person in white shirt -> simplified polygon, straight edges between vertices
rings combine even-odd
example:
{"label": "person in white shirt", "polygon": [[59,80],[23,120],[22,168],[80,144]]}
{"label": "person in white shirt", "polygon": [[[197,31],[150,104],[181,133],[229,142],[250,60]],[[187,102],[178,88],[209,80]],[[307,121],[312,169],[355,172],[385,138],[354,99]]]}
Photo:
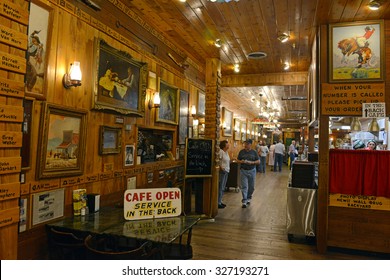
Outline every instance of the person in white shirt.
{"label": "person in white shirt", "polygon": [[285,148],[283,144],[282,140],[279,140],[279,144],[278,142],[275,146],[274,153],[275,151],[274,173],[275,172],[277,172],[277,165],[279,168],[279,172],[283,171],[282,170],[282,167],[283,159],[285,152]]}
{"label": "person in white shirt", "polygon": [[273,168],[275,160],[275,154],[274,152],[275,148],[276,142],[275,140],[271,146],[270,145],[269,152],[269,158],[268,165],[272,166],[271,167],[271,171],[273,171]]}
{"label": "person in white shirt", "polygon": [[265,173],[266,169],[266,158],[269,151],[268,147],[267,147],[265,142],[264,141],[260,147],[259,151],[260,161],[260,168],[259,172],[261,173]]}
{"label": "person in white shirt", "polygon": [[218,209],[222,209],[226,207],[226,204],[222,203],[222,199],[226,185],[227,180],[230,169],[230,159],[229,155],[227,151],[229,148],[229,144],[227,140],[224,140],[220,142],[219,158],[220,160],[219,182],[218,203]]}

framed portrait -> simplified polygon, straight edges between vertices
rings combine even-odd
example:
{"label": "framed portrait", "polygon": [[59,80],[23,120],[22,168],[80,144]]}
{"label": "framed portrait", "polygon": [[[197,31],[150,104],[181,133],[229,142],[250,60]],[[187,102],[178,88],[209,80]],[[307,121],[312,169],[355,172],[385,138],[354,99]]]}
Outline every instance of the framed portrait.
{"label": "framed portrait", "polygon": [[110,46],[103,40],[99,39],[95,39],[95,43],[94,50],[96,59],[95,61],[94,88],[93,109],[110,111],[114,113],[119,113],[125,115],[131,115],[140,117],[144,116],[148,69],[147,64],[133,59],[130,54],[116,49]]}
{"label": "framed portrait", "polygon": [[241,140],[241,123],[239,119],[235,118],[234,121],[234,140],[238,140],[237,141]]}
{"label": "framed portrait", "polygon": [[243,141],[247,140],[247,126],[246,121],[243,121],[241,124],[241,141]]}
{"label": "framed portrait", "polygon": [[120,153],[121,149],[121,128],[108,126],[100,126],[99,148],[99,153],[100,155],[111,154],[116,154]]}
{"label": "framed portrait", "polygon": [[233,112],[229,110],[225,107],[222,107],[222,135],[226,137],[227,136],[232,136],[232,132],[233,128],[232,129],[233,121]]}
{"label": "framed portrait", "polygon": [[52,104],[44,103],[41,117],[40,138],[40,142],[38,147],[37,178],[39,179],[82,175],[84,168],[85,147],[86,139],[86,119],[87,111]]}
{"label": "framed portrait", "polygon": [[125,166],[133,166],[134,164],[134,158],[135,146],[133,145],[125,145],[125,156],[124,160]]}
{"label": "framed portrait", "polygon": [[47,82],[46,79],[47,71],[47,61],[49,56],[51,32],[51,28],[48,27],[52,25],[52,8],[39,1],[33,0],[30,4],[29,24],[28,33],[28,43],[26,55],[26,69],[25,84],[26,96],[30,96],[39,99],[45,99],[46,86]]}
{"label": "framed portrait", "polygon": [[186,137],[188,136],[189,115],[189,93],[183,90],[180,90],[180,100],[179,119],[179,123],[178,130],[179,128],[178,139],[178,144],[185,144]]}
{"label": "framed portrait", "polygon": [[160,107],[156,111],[156,121],[171,124],[178,125],[179,105],[179,89],[167,83],[160,79],[159,78],[159,83],[160,103]]}
{"label": "framed portrait", "polygon": [[383,81],[384,73],[384,25],[383,20],[371,21],[329,24],[329,34],[330,38],[329,43],[329,82],[344,82]]}
{"label": "framed portrait", "polygon": [[23,114],[22,137],[21,158],[22,160],[21,165],[22,169],[29,169],[31,165],[31,136],[32,122],[33,104],[34,104],[32,99],[25,98],[24,100],[23,98],[23,106],[24,110]]}
{"label": "framed portrait", "polygon": [[205,93],[199,90],[198,90],[197,107],[197,115],[202,117],[205,116]]}

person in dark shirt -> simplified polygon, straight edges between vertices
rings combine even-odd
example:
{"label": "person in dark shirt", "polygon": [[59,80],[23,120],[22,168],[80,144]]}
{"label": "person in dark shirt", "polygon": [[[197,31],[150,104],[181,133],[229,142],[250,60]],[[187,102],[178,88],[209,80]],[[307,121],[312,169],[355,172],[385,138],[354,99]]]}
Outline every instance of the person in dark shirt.
{"label": "person in dark shirt", "polygon": [[242,199],[242,208],[247,208],[251,201],[255,186],[256,174],[256,165],[260,164],[260,160],[258,154],[256,150],[252,149],[252,141],[253,140],[249,139],[244,142],[244,148],[239,153],[237,159],[240,164],[241,162],[240,168]]}

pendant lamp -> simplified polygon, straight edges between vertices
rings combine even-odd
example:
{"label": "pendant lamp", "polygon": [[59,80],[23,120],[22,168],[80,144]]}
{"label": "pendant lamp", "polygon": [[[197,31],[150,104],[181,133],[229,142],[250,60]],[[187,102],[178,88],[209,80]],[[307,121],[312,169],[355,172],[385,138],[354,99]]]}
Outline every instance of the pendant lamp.
{"label": "pendant lamp", "polygon": [[358,118],[357,117],[353,117],[352,119],[351,126],[351,131],[361,131],[361,124]]}
{"label": "pendant lamp", "polygon": [[373,132],[379,132],[380,130],[380,128],[376,118],[373,118],[371,122],[368,127],[368,131]]}

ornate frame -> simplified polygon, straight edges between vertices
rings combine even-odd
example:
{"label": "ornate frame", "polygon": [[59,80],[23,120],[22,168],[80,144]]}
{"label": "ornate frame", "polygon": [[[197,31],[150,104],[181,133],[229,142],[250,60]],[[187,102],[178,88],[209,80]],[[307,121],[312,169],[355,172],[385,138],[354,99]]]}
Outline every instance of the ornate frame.
{"label": "ornate frame", "polygon": [[131,55],[123,51],[118,50],[108,45],[104,40],[95,38],[94,55],[96,58],[94,68],[96,72],[93,81],[94,88],[93,109],[104,110],[119,113],[125,115],[132,115],[140,117],[144,117],[148,69],[148,64],[133,59]]}
{"label": "ornate frame", "polygon": [[51,104],[43,103],[43,107],[41,119],[40,136],[41,134],[40,143],[38,148],[37,167],[37,179],[51,178],[69,176],[74,176],[83,174],[85,153],[86,135],[87,126],[86,124],[87,112],[83,110]]}

